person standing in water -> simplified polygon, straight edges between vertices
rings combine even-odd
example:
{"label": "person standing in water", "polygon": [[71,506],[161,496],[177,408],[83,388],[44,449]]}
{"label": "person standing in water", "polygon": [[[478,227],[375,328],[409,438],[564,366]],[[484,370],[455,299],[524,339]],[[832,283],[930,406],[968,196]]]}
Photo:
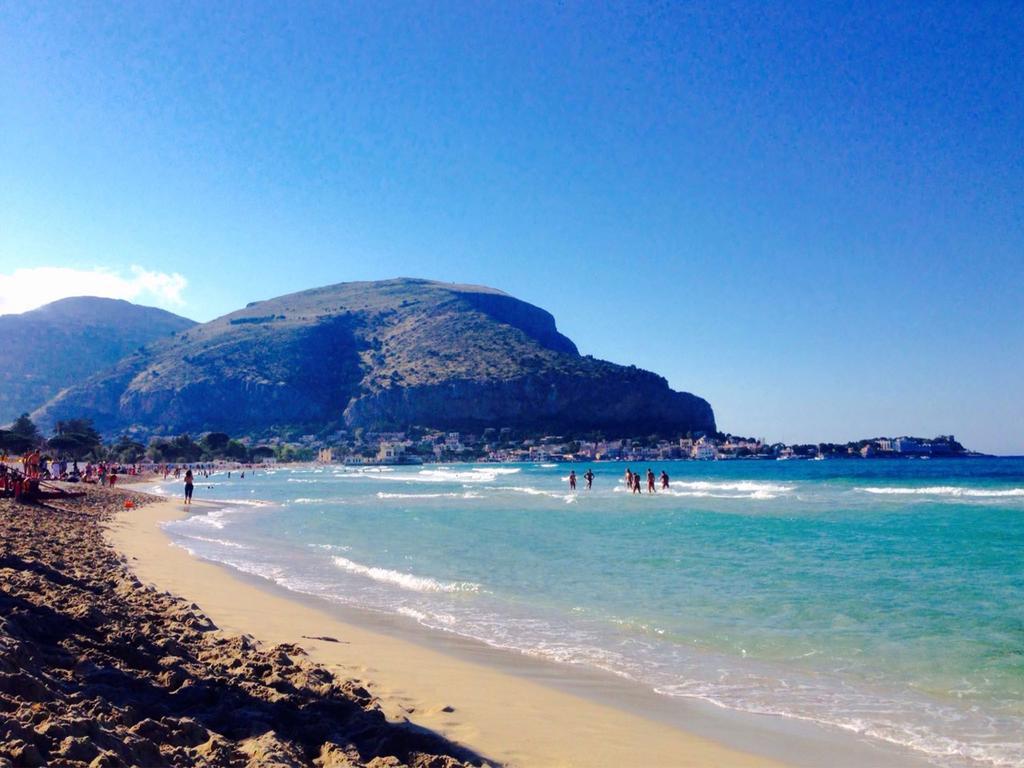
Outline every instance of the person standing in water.
{"label": "person standing in water", "polygon": [[632,490],[633,484],[633,474],[628,466],[625,475],[625,482],[627,490],[628,491]]}
{"label": "person standing in water", "polygon": [[632,476],[632,492],[635,494],[641,494],[640,479],[640,474],[635,472]]}
{"label": "person standing in water", "polygon": [[584,478],[586,481],[586,490],[591,491],[594,474],[591,469],[588,468],[587,472],[585,473]]}
{"label": "person standing in water", "polygon": [[669,477],[666,471],[662,470],[660,478],[661,482],[661,489],[664,490],[669,489]]}
{"label": "person standing in water", "polygon": [[568,479],[571,492],[572,491],[576,491],[577,483],[577,479],[575,471],[571,470],[570,474]]}
{"label": "person standing in water", "polygon": [[648,467],[647,474],[647,493],[655,493],[655,476],[652,469]]}
{"label": "person standing in water", "polygon": [[184,480],[185,484],[184,486],[185,492],[185,504],[191,504],[194,486],[192,469],[187,469]]}

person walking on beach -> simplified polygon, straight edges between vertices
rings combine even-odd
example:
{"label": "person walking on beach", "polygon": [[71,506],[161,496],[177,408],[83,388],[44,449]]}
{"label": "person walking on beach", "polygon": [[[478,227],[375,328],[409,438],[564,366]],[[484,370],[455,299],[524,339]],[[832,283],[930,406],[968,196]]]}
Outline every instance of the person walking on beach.
{"label": "person walking on beach", "polygon": [[194,486],[192,469],[190,469],[186,471],[184,480],[185,484],[184,486],[185,492],[185,504],[191,504]]}
{"label": "person walking on beach", "polygon": [[586,481],[586,490],[591,491],[594,474],[591,469],[588,468],[587,472],[585,473],[584,478]]}
{"label": "person walking on beach", "polygon": [[661,482],[661,489],[664,490],[669,489],[669,477],[666,471],[662,470],[660,478]]}
{"label": "person walking on beach", "polygon": [[577,479],[575,471],[571,470],[569,477],[569,482],[570,490],[574,492],[576,491],[577,483]]}
{"label": "person walking on beach", "polygon": [[648,467],[647,474],[647,493],[655,493],[655,476],[652,469]]}

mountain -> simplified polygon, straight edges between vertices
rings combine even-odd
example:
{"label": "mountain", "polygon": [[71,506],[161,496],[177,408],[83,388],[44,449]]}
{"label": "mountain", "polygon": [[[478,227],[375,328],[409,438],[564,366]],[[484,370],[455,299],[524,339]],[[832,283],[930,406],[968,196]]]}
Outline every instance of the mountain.
{"label": "mountain", "polygon": [[5,340],[4,364],[0,369],[0,424],[6,424],[22,413],[38,408],[63,389],[113,365],[138,347],[192,326],[195,322],[160,309],[136,305],[126,301],[92,297],[77,297],[63,299],[21,314],[0,315],[0,337]]}
{"label": "mountain", "polygon": [[323,426],[334,422],[374,429],[402,428],[414,424],[437,428],[469,430],[490,426],[557,432],[601,429],[618,435],[715,429],[714,414],[705,399],[671,390],[664,379],[652,373],[579,355],[575,344],[559,332],[550,313],[492,288],[410,279],[375,282],[342,283],[259,302],[136,351],[115,366],[62,393],[33,416],[44,425],[72,416],[89,416],[106,433],[132,425],[173,432],[215,429],[235,433],[251,433],[277,426]]}

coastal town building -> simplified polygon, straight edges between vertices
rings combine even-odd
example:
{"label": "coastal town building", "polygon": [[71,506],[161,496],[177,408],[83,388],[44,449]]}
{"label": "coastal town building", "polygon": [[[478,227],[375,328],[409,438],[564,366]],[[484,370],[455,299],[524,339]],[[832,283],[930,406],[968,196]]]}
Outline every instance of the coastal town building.
{"label": "coastal town building", "polygon": [[692,446],[691,453],[691,458],[698,460],[713,460],[717,458],[717,450],[715,445],[706,437],[702,437]]}
{"label": "coastal town building", "polygon": [[896,453],[907,454],[931,454],[931,446],[923,444],[913,438],[907,437],[901,437],[893,441],[893,449]]}
{"label": "coastal town building", "polygon": [[405,445],[401,443],[382,441],[379,446],[377,457],[378,462],[386,464],[398,463],[403,460],[405,452]]}

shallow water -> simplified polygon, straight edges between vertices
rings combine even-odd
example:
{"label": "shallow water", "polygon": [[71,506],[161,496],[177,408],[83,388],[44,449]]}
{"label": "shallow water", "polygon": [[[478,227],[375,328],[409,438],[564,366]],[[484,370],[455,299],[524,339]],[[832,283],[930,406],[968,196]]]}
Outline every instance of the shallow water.
{"label": "shallow water", "polygon": [[909,747],[945,765],[1024,766],[1024,459],[934,460],[660,462],[673,478],[669,492],[639,496],[624,492],[624,463],[592,464],[597,477],[592,492],[568,493],[568,465],[468,465],[350,469],[326,467],[216,476],[196,486],[196,497],[223,500],[224,505],[166,525],[175,540],[197,554],[271,579],[288,588],[348,604],[404,615],[428,627],[472,637],[492,645],[557,661],[598,667],[638,681],[668,696],[695,697],[740,710],[807,719]]}

